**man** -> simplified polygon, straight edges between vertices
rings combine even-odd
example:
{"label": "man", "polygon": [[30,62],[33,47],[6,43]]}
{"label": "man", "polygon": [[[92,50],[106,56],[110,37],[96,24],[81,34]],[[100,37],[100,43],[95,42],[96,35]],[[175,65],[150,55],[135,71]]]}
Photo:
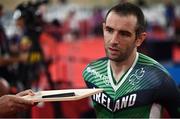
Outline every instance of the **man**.
{"label": "man", "polygon": [[[4,14],[4,8],[2,4],[0,4],[0,76],[1,78],[2,77],[6,80],[7,80],[10,85],[11,86],[16,84],[15,72],[14,71],[15,67],[17,67],[17,64],[26,62],[28,58],[28,56],[26,55],[21,55],[23,54],[18,55],[18,46],[17,42],[14,41],[7,38],[6,33],[3,25],[2,18]],[[0,77],[0,82],[0,83],[5,81],[3,80],[2,82],[2,80]],[[1,91],[2,93],[2,90]]]}
{"label": "man", "polygon": [[[20,44],[19,54],[20,52],[20,54],[28,56],[27,60],[28,61],[24,63],[20,63],[18,69],[18,78],[22,83],[24,88],[27,89],[31,87],[32,81],[34,81],[38,79],[39,77],[39,75],[42,70],[43,67],[44,69],[45,63],[43,53],[41,47],[39,43],[39,38],[41,34],[43,26],[43,23],[40,22],[41,20],[40,16],[37,14],[35,14],[38,10],[40,6],[40,5],[44,4],[45,1],[43,0],[44,1],[34,2],[30,1],[28,2],[24,2],[18,5],[13,15],[13,19],[15,20],[16,25],[19,30],[19,33],[14,35],[14,37],[18,39]],[[20,73],[23,71],[25,73]]]}
{"label": "man", "polygon": [[16,115],[18,112],[22,112],[31,108],[34,104],[34,102],[32,101],[26,100],[21,97],[27,95],[32,95],[33,97],[34,93],[30,90],[26,90],[24,91],[23,91],[15,95],[5,95],[0,97],[0,118],[5,117],[16,117]]}
{"label": "man", "polygon": [[140,8],[130,3],[123,3],[117,5],[113,7],[108,11],[103,24],[104,39],[105,49],[107,57],[100,59],[89,64],[83,72],[83,76],[88,87],[91,88],[103,88],[105,92],[97,94],[92,97],[95,110],[98,118],[139,118],[157,118],[162,116],[161,113],[164,108],[167,110],[171,117],[180,117],[180,113],[178,110],[180,106],[179,92],[175,84],[166,70],[157,62],[151,58],[147,56],[137,52],[137,49],[142,43],[146,37],[145,26],[145,21],[143,13]]}
{"label": "man", "polygon": [[2,18],[4,14],[4,8],[2,4],[0,4],[0,52],[1,54],[6,52],[8,50],[7,45],[7,41],[8,41],[5,31],[2,20]]}

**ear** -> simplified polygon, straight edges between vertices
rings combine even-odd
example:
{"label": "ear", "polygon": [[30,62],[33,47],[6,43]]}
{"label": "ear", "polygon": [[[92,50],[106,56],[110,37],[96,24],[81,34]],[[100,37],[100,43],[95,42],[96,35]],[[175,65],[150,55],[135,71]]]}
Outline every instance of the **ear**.
{"label": "ear", "polygon": [[137,37],[136,41],[136,45],[137,47],[141,46],[141,45],[146,38],[147,34],[148,33],[144,32],[142,33]]}

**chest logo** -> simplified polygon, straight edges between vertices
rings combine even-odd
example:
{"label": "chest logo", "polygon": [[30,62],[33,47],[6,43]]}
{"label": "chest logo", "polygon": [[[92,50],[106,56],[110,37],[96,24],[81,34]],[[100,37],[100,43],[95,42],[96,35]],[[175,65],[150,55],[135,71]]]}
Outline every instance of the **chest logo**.
{"label": "chest logo", "polygon": [[106,85],[110,85],[110,83],[108,77],[105,75],[101,74],[94,69],[91,69],[89,66],[87,69],[87,73],[88,72],[95,76],[95,78],[98,78],[103,81]]}
{"label": "chest logo", "polygon": [[131,76],[130,74],[129,81],[131,85],[135,85],[139,83],[143,76],[144,76],[145,72],[144,68],[139,68],[141,69],[137,69],[135,72],[135,74],[134,72]]}

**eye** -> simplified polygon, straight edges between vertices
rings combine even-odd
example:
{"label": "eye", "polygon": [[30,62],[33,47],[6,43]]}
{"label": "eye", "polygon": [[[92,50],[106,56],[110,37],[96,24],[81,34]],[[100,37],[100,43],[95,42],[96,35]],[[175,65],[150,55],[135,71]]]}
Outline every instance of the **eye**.
{"label": "eye", "polygon": [[122,36],[126,37],[130,37],[131,35],[131,33],[126,31],[119,31],[119,34]]}
{"label": "eye", "polygon": [[112,32],[115,30],[110,27],[106,27],[105,30],[110,33],[114,33]]}

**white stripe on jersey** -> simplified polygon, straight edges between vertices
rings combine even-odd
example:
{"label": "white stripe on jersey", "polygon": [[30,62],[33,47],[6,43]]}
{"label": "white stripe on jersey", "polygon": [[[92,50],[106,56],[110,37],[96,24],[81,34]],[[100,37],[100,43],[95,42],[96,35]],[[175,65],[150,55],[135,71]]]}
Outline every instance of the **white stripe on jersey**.
{"label": "white stripe on jersey", "polygon": [[135,59],[132,65],[121,81],[120,81],[118,85],[115,85],[113,82],[111,71],[110,64],[110,60],[108,60],[107,69],[108,77],[111,84],[111,85],[115,91],[121,86],[131,72],[136,64],[139,56],[139,54],[137,51]]}

